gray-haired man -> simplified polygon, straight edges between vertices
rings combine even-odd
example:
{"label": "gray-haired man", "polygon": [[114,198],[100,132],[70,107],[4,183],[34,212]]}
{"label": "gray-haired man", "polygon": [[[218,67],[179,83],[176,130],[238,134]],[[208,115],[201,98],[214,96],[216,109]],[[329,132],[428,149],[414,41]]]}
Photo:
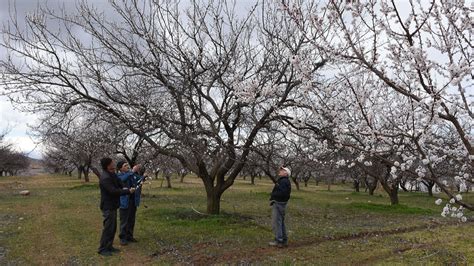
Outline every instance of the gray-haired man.
{"label": "gray-haired man", "polygon": [[271,246],[284,247],[288,246],[288,240],[286,228],[285,223],[285,216],[287,203],[290,197],[291,191],[291,183],[289,179],[291,173],[290,169],[285,167],[281,167],[278,172],[278,179],[272,191],[270,201],[270,206],[272,206],[272,228],[275,235],[275,240],[269,243]]}

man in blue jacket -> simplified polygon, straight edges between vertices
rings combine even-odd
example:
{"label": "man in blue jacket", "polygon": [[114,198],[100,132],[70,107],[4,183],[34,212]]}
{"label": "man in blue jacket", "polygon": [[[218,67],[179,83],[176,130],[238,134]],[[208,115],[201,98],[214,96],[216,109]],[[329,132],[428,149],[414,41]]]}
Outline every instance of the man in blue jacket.
{"label": "man in blue jacket", "polygon": [[118,177],[123,183],[124,187],[131,188],[136,188],[135,193],[128,195],[124,195],[120,197],[120,232],[119,236],[121,245],[126,245],[130,242],[137,242],[133,235],[134,231],[135,222],[137,207],[139,206],[141,194],[141,186],[137,185],[143,180],[143,176],[139,176],[140,166],[136,164],[131,172],[129,165],[125,161],[121,161],[117,163],[117,169],[119,170]]}
{"label": "man in blue jacket", "polygon": [[285,223],[285,215],[287,203],[290,197],[291,191],[291,183],[289,179],[291,172],[289,168],[285,167],[281,167],[278,172],[278,179],[272,191],[270,201],[270,206],[272,206],[272,228],[275,235],[275,240],[269,243],[271,247],[272,246],[281,247],[286,247],[288,244],[288,240],[286,228]]}

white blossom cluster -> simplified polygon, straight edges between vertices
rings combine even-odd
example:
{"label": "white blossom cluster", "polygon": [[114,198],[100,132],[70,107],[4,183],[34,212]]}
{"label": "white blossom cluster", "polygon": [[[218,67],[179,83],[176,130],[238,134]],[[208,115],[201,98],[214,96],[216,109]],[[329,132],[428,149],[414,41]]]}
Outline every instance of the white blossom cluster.
{"label": "white blossom cluster", "polygon": [[[441,214],[442,217],[448,217],[460,219],[458,220],[462,222],[467,222],[467,218],[464,213],[465,209],[462,205],[457,207],[455,206],[456,202],[461,201],[462,201],[462,196],[458,193],[455,197],[450,199],[445,206],[442,211]],[[439,199],[435,201],[436,206],[437,205],[441,205],[442,203],[442,199]]]}
{"label": "white blossom cluster", "polygon": [[[471,7],[465,1],[450,1],[434,2],[430,11],[418,1],[410,1],[411,11],[399,17],[401,4],[395,1],[382,0],[376,3],[358,1],[344,6],[344,11],[335,3],[307,10],[299,6],[284,10],[291,15],[298,15],[297,25],[302,33],[308,36],[315,48],[329,55],[334,62],[337,73],[331,72],[326,74],[334,78],[328,81],[329,85],[311,91],[313,116],[309,121],[323,121],[331,128],[336,147],[345,152],[349,151],[353,157],[337,160],[338,167],[373,167],[378,157],[382,157],[389,168],[389,175],[394,183],[403,175],[419,182],[426,181],[444,185],[443,191],[455,184],[465,184],[473,180],[474,155],[470,153],[474,145],[472,110],[474,95],[468,93],[472,89],[471,74],[474,69],[468,60],[471,53],[472,21]],[[451,203],[444,215],[461,215],[463,208],[453,207]],[[303,55],[296,55],[291,62],[300,67],[304,59]],[[408,37],[400,25],[413,34]],[[440,29],[457,29],[449,32]],[[310,78],[302,74],[301,78]],[[463,201],[461,197],[455,201]]]}

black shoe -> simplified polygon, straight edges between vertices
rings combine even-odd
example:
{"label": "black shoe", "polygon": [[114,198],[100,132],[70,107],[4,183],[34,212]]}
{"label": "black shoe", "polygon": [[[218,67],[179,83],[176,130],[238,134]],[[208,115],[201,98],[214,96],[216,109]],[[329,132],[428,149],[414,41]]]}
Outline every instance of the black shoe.
{"label": "black shoe", "polygon": [[127,239],[128,243],[129,242],[137,243],[138,241],[138,240],[132,237],[132,238]]}
{"label": "black shoe", "polygon": [[124,239],[121,239],[120,241],[120,245],[124,246],[128,245],[128,241]]}
{"label": "black shoe", "polygon": [[110,252],[115,253],[121,252],[121,250],[114,247],[111,247],[109,250]]}
{"label": "black shoe", "polygon": [[99,255],[104,256],[112,256],[113,255],[112,252],[108,251],[102,251],[98,252]]}

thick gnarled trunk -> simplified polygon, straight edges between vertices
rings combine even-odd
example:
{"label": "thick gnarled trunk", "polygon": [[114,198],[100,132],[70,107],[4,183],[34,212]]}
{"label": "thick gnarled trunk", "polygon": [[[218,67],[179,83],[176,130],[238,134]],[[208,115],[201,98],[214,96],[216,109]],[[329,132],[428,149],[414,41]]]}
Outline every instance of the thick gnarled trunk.
{"label": "thick gnarled trunk", "polygon": [[211,189],[211,191],[207,191],[207,213],[209,214],[216,215],[220,214],[220,206],[222,193],[224,193],[216,189]]}

